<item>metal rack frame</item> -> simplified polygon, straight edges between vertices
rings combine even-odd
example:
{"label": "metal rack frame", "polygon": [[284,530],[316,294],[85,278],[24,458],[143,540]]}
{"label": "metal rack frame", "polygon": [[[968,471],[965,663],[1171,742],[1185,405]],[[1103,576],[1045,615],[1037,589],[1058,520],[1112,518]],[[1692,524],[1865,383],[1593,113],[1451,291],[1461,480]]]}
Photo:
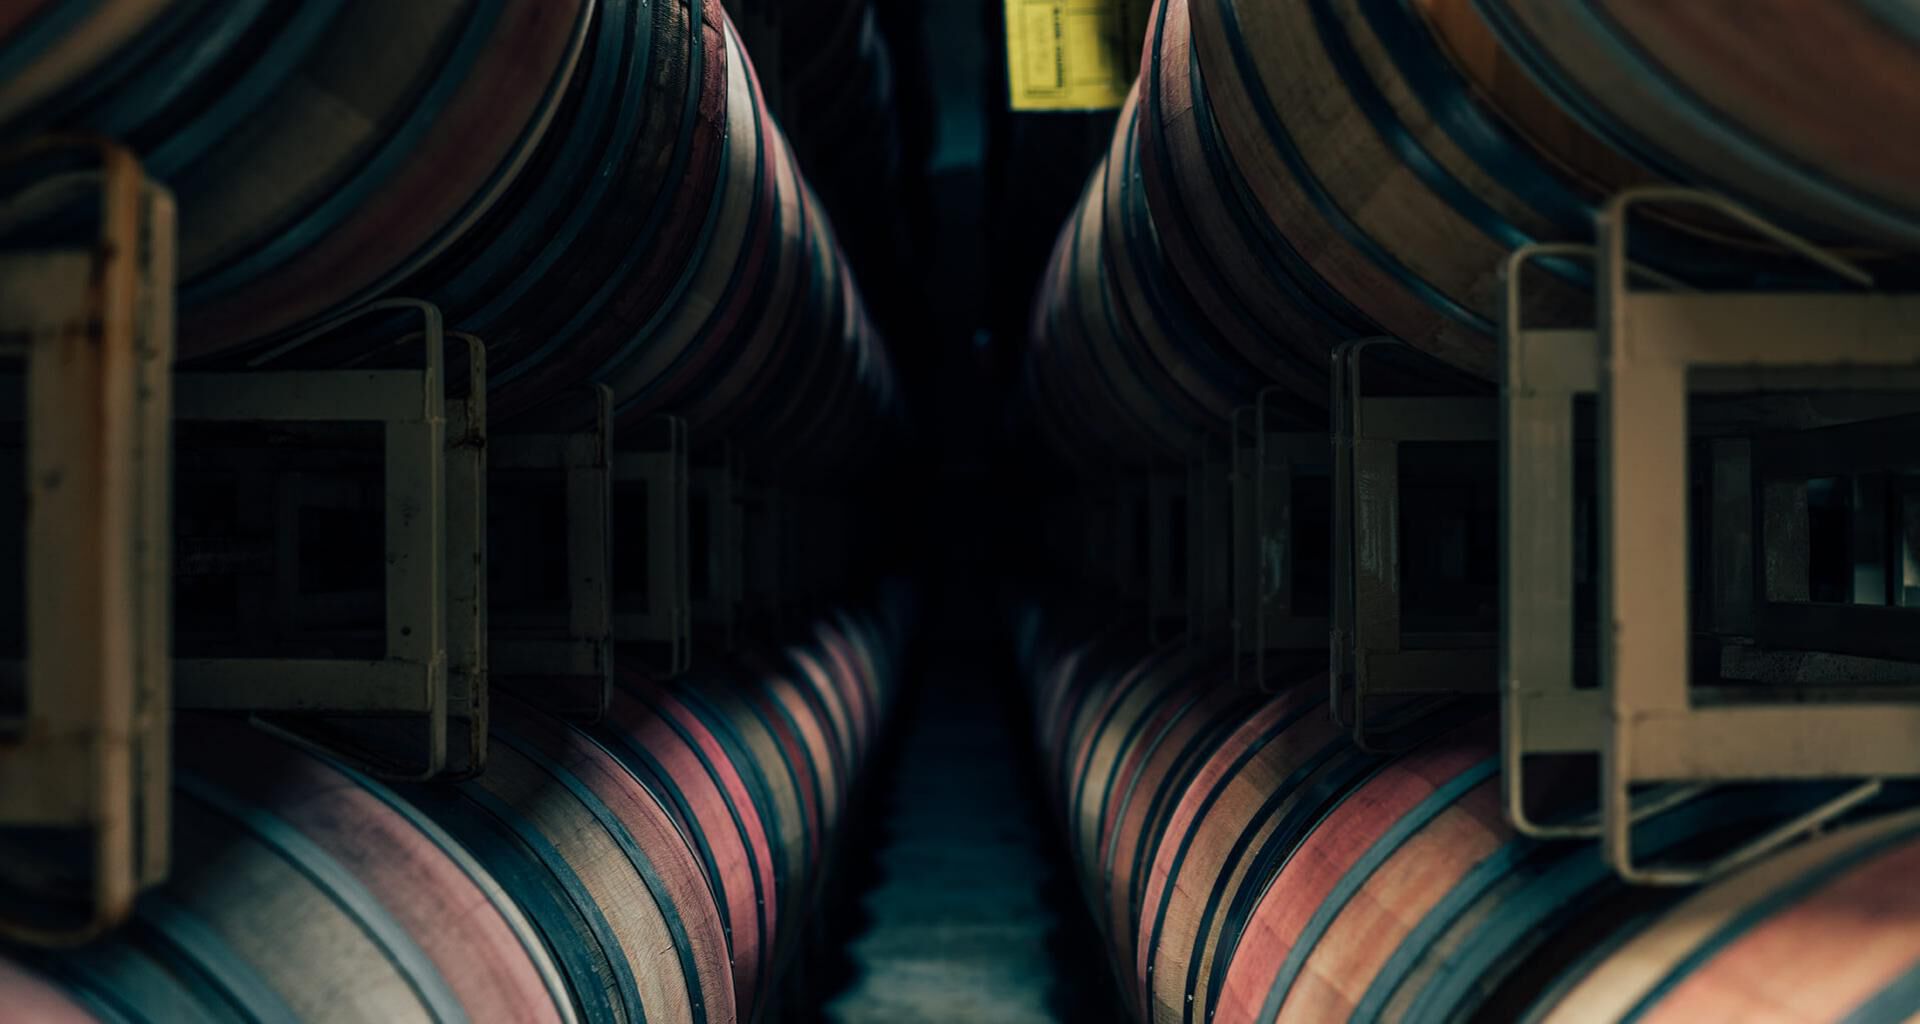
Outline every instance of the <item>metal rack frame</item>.
{"label": "metal rack frame", "polygon": [[706,543],[704,549],[691,551],[690,557],[704,560],[708,583],[707,593],[693,596],[693,623],[716,630],[723,650],[734,651],[738,641],[737,633],[744,600],[744,522],[738,498],[740,483],[739,472],[731,445],[725,445],[716,464],[693,466],[689,480],[689,502],[697,495],[703,498]]}
{"label": "metal rack frame", "polygon": [[[582,408],[576,429],[567,432],[501,433],[490,444],[493,469],[534,473],[552,476],[565,497],[564,532],[553,553],[566,564],[563,626],[558,629],[492,619],[489,632],[491,670],[494,680],[556,715],[591,721],[600,719],[609,705],[613,678],[612,553],[612,511],[614,447],[613,394],[607,386],[593,383],[576,393]],[[527,542],[523,533],[500,541]]]}
{"label": "metal rack frame", "polygon": [[[169,444],[176,217],[170,192],[146,179],[133,154],[116,145],[84,143],[99,155],[99,169],[48,180],[47,187],[96,186],[100,196],[100,234],[88,248],[0,255],[0,340],[25,363],[24,407],[27,509],[24,551],[27,589],[22,719],[0,730],[0,829],[64,829],[86,833],[91,859],[86,907],[70,920],[36,917],[31,907],[0,907],[0,938],[42,945],[74,945],[96,937],[130,915],[137,893],[163,879],[169,866],[170,666],[168,661],[170,560]],[[28,158],[71,143],[54,141],[16,152],[12,159]]]}
{"label": "metal rack frame", "polygon": [[1333,588],[1329,706],[1337,723],[1351,730],[1354,740],[1364,750],[1385,752],[1394,749],[1389,729],[1376,729],[1367,710],[1375,700],[1493,691],[1499,641],[1489,633],[1429,634],[1428,640],[1445,640],[1446,645],[1409,647],[1402,622],[1400,538],[1400,444],[1414,442],[1498,442],[1498,408],[1494,400],[1469,397],[1369,397],[1364,392],[1364,358],[1371,349],[1405,344],[1393,338],[1373,337],[1346,342],[1335,350],[1332,366],[1333,464]]}
{"label": "metal rack frame", "polygon": [[1326,433],[1283,432],[1270,428],[1269,410],[1290,393],[1270,387],[1259,394],[1254,404],[1236,410],[1233,417],[1232,488],[1232,641],[1235,686],[1265,686],[1268,652],[1325,650],[1331,623],[1327,617],[1297,615],[1292,513],[1294,493],[1309,467],[1330,473],[1334,453]]}
{"label": "metal rack frame", "polygon": [[[378,659],[190,658],[174,660],[176,707],[250,713],[261,727],[387,778],[425,781],[448,769],[448,724],[451,711],[450,664],[485,665],[484,630],[472,589],[485,584],[472,576],[465,580],[462,618],[452,618],[448,565],[455,560],[484,565],[484,535],[464,516],[449,518],[445,334],[438,308],[420,300],[389,298],[323,323],[278,348],[268,359],[365,318],[402,312],[419,315],[425,367],[417,370],[253,371],[175,374],[175,420],[238,422],[373,422],[384,429],[385,654]],[[355,739],[357,715],[416,720],[422,733],[403,755],[382,753]],[[469,395],[485,391],[484,345],[463,335],[469,357]],[[485,447],[483,428],[470,405],[460,447],[464,453]],[[471,492],[456,499],[462,507],[485,500]],[[469,696],[476,704],[484,699],[485,686],[476,685]],[[322,729],[317,716],[332,716]]]}
{"label": "metal rack frame", "polygon": [[1187,464],[1188,556],[1187,611],[1189,643],[1198,647],[1229,649],[1232,642],[1234,513],[1232,447],[1203,438],[1193,459]]}
{"label": "metal rack frame", "polygon": [[1186,630],[1190,613],[1188,587],[1190,548],[1186,559],[1177,557],[1174,542],[1177,536],[1184,540],[1190,535],[1191,507],[1186,504],[1189,494],[1186,473],[1155,472],[1146,478],[1148,552],[1146,596],[1150,639],[1157,645]]}
{"label": "metal rack frame", "polygon": [[[1688,599],[1686,522],[1688,397],[1693,371],[1712,368],[1715,388],[1751,390],[1766,369],[1794,368],[1796,390],[1920,389],[1920,296],[1859,293],[1703,293],[1635,290],[1629,284],[1629,221],[1634,206],[1650,202],[1704,206],[1866,289],[1873,282],[1864,271],[1716,196],[1681,188],[1647,187],[1620,194],[1599,216],[1599,330],[1530,331],[1518,319],[1521,268],[1533,258],[1582,254],[1581,246],[1529,246],[1509,259],[1504,443],[1506,523],[1502,677],[1509,814],[1524,832],[1551,837],[1599,836],[1605,858],[1624,879],[1642,884],[1692,884],[1758,859],[1876,794],[1883,776],[1920,775],[1920,702],[1867,691],[1857,703],[1700,705],[1692,692],[1688,652],[1692,613]],[[1632,855],[1635,822],[1707,786],[1727,781],[1818,778],[1865,779],[1828,803],[1773,827],[1704,864],[1647,866]],[[1600,689],[1584,692],[1573,687],[1570,601],[1572,396],[1590,389],[1599,399]],[[1553,752],[1600,755],[1600,821],[1548,828],[1527,820],[1523,808],[1525,756]],[[1732,460],[1720,467],[1725,492],[1737,486],[1738,450],[1724,450]],[[1646,795],[1634,789],[1651,783],[1679,787]]]}
{"label": "metal rack frame", "polygon": [[642,526],[647,552],[646,609],[638,612],[613,609],[613,636],[618,643],[633,645],[647,654],[647,669],[664,676],[682,675],[691,666],[692,616],[689,592],[688,489],[690,475],[688,433],[684,420],[665,415],[655,420],[663,426],[664,441],[655,447],[615,451],[612,462],[613,484],[638,483],[645,487],[647,520]]}

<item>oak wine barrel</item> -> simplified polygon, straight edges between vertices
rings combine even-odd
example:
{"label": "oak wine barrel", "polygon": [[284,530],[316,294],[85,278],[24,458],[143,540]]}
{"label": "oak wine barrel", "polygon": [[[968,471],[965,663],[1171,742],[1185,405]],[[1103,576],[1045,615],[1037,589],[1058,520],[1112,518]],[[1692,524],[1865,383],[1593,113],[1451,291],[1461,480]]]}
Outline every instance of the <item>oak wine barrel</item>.
{"label": "oak wine barrel", "polygon": [[[1327,715],[1324,676],[1284,683],[1271,696],[1234,689],[1223,667],[1174,643],[1142,655],[1119,631],[1087,644],[1036,635],[1025,643],[1038,742],[1094,921],[1107,936],[1121,992],[1133,1018],[1153,1022],[1580,1020],[1906,1020],[1920,1004],[1920,887],[1912,870],[1920,823],[1911,810],[1912,787],[1891,789],[1833,835],[1769,858],[1703,890],[1631,888],[1620,882],[1592,843],[1537,842],[1514,834],[1504,818],[1492,721],[1470,709],[1407,705],[1412,747],[1402,755],[1361,751]],[[1726,787],[1652,816],[1637,829],[1638,857],[1700,859],[1833,797],[1836,783]]]}
{"label": "oak wine barrel", "polygon": [[708,676],[661,683],[627,670],[600,723],[567,723],[502,694],[492,708],[488,772],[465,782],[389,786],[229,719],[193,715],[182,724],[173,879],[145,897],[131,926],[79,951],[10,951],[0,958],[0,1006],[58,1020],[364,1020],[732,1023],[769,1017],[775,981],[800,953],[800,928],[816,902],[838,813],[885,716],[900,622],[842,612],[823,617],[759,658],[767,672],[722,657]]}
{"label": "oak wine barrel", "polygon": [[731,437],[768,476],[842,470],[886,436],[872,425],[894,411],[890,369],[832,232],[757,92],[750,62],[717,0],[441,0],[404,4],[342,0],[297,5],[66,0],[0,21],[0,139],[24,139],[47,129],[94,132],[125,141],[177,196],[181,212],[180,359],[207,368],[361,366],[417,357],[392,328],[364,320],[333,336],[287,344],[303,328],[389,294],[419,296],[440,306],[448,325],[487,342],[491,418],[543,426],[554,397],[593,379],[613,385],[626,422],[674,412],[713,438]]}
{"label": "oak wine barrel", "polygon": [[1920,146],[1900,127],[1920,118],[1920,19],[1909,5],[1856,0],[1815,4],[1778,0],[1750,3],[1665,4],[1652,0],[1482,0],[1476,7],[1513,61],[1597,136],[1666,177],[1724,192],[1794,226],[1843,241],[1868,241],[1910,253],[1920,246]]}

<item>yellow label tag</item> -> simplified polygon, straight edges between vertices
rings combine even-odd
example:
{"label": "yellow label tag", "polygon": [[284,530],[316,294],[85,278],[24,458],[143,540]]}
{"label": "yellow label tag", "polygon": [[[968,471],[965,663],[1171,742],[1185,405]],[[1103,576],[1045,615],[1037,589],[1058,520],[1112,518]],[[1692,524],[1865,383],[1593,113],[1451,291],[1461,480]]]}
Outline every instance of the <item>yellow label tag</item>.
{"label": "yellow label tag", "polygon": [[1011,108],[1024,111],[1113,109],[1122,106],[1138,72],[1149,0],[1005,0]]}

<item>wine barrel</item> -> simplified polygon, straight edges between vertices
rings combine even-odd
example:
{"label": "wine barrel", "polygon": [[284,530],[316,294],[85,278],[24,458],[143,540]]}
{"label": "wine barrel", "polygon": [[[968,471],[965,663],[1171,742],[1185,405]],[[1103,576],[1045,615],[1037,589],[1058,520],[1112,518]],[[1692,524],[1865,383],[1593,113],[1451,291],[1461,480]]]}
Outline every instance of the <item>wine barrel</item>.
{"label": "wine barrel", "polygon": [[[799,224],[783,214],[798,186],[791,163],[780,160],[777,129],[760,99],[758,81],[731,24],[727,29],[727,117],[720,185],[708,242],[689,272],[684,291],[662,322],[643,326],[595,375],[621,397],[618,413],[623,423],[684,407],[702,391],[723,390],[714,407],[726,407],[738,395],[712,379],[715,372],[743,355],[743,340],[767,309],[768,280],[783,265],[790,277],[797,262],[790,253]],[[711,414],[694,411],[688,415],[692,427],[702,428]]]}
{"label": "wine barrel", "polygon": [[1104,237],[1126,240],[1110,246],[1106,254],[1110,288],[1139,337],[1145,358],[1136,359],[1149,377],[1162,381],[1163,403],[1184,406],[1183,418],[1200,425],[1188,428],[1188,434],[1213,431],[1239,406],[1251,400],[1260,382],[1249,365],[1215,339],[1208,315],[1178,283],[1174,261],[1166,249],[1144,185],[1139,94],[1137,87],[1109,157],[1115,169],[1106,179]]}
{"label": "wine barrel", "polygon": [[21,1020],[42,1024],[94,1024],[99,1018],[58,986],[0,958],[0,1002]]}
{"label": "wine barrel", "polygon": [[887,402],[892,380],[850,272],[781,132],[766,109],[760,84],[732,26],[728,25],[728,125],[721,181],[707,234],[675,300],[656,320],[640,326],[594,375],[615,389],[622,421],[635,421],[664,411],[682,415],[696,431],[750,441],[757,463],[779,475],[798,476],[849,463],[863,446],[843,446],[846,424],[865,427]]}
{"label": "wine barrel", "polygon": [[786,0],[779,12],[782,119],[794,144],[796,156],[837,228],[860,277],[882,289],[906,284],[893,278],[903,252],[899,207],[905,163],[903,126],[897,101],[893,56],[872,0]]}
{"label": "wine barrel", "polygon": [[850,691],[852,700],[860,707],[862,761],[871,757],[872,749],[889,717],[891,706],[891,693],[881,682],[893,678],[893,668],[886,652],[891,645],[883,642],[880,627],[855,614],[841,612],[814,625],[814,641],[832,667],[832,672]]}
{"label": "wine barrel", "polygon": [[[1214,120],[1195,58],[1188,0],[1162,0],[1151,13],[1141,71],[1139,121],[1141,182],[1175,285],[1189,297],[1205,333],[1194,332],[1191,344],[1209,343],[1226,349],[1310,407],[1323,403],[1328,350],[1340,339],[1366,336],[1374,327],[1334,290],[1319,288],[1294,249],[1274,232],[1241,182]],[[1297,339],[1299,344],[1275,343],[1281,339]]]}
{"label": "wine barrel", "polygon": [[1533,1011],[1532,1019],[1548,1024],[1601,1019],[1664,1024],[1720,1019],[1762,1022],[1841,1021],[1861,1023],[1911,1021],[1920,1008],[1920,814],[1908,812],[1846,828],[1776,856],[1708,888],[1657,919],[1594,963],[1576,971]]}
{"label": "wine barrel", "polygon": [[538,426],[552,397],[592,378],[614,386],[624,421],[677,412],[714,436],[733,435],[775,469],[798,475],[859,456],[822,446],[858,436],[889,403],[890,378],[843,257],[756,90],[750,64],[717,0],[561,0],[445,0],[397,5],[366,0],[296,5],[117,2],[48,4],[0,24],[0,137],[21,137],[52,125],[125,139],[178,198],[181,212],[180,358],[191,364],[228,368],[249,359],[287,368],[375,364],[411,354],[387,348],[388,328],[368,324],[291,348],[281,343],[300,328],[388,293],[415,294],[440,306],[449,324],[487,341],[492,418]]}
{"label": "wine barrel", "polygon": [[789,756],[797,758],[811,794],[811,841],[806,862],[808,892],[818,885],[832,835],[838,823],[844,794],[844,758],[839,737],[817,691],[808,679],[780,665],[777,654],[750,652],[743,660],[755,682],[755,700],[783,733]]}
{"label": "wine barrel", "polygon": [[[1153,858],[1179,800],[1228,732],[1247,720],[1262,705],[1262,698],[1231,686],[1216,659],[1175,642],[1129,664],[1126,656],[1136,647],[1126,630],[1048,674],[1041,691],[1042,737],[1057,812],[1068,828],[1069,846],[1097,925],[1108,940],[1121,989],[1132,1003],[1137,996],[1132,967]],[[1050,702],[1047,687],[1059,693]]]}
{"label": "wine barrel", "polygon": [[1136,137],[1137,90],[1123,109],[1115,139],[1062,236],[1042,294],[1035,351],[1050,391],[1038,408],[1057,411],[1062,433],[1082,442],[1103,437],[1113,458],[1130,464],[1151,453],[1177,458],[1199,437],[1224,427],[1234,407],[1252,398],[1253,378],[1241,367],[1209,356],[1218,352],[1196,339],[1196,327],[1204,318],[1171,283],[1172,277],[1139,182]]}
{"label": "wine barrel", "polygon": [[[1464,61],[1500,57],[1497,51],[1460,42],[1487,29],[1463,3],[1384,5],[1335,0],[1276,5],[1227,0],[1169,0],[1163,27],[1177,45],[1181,23],[1191,26],[1191,68],[1162,67],[1162,74],[1199,74],[1190,86],[1222,143],[1228,177],[1258,215],[1255,228],[1299,257],[1273,267],[1285,276],[1268,285],[1313,295],[1316,306],[1357,313],[1330,319],[1326,331],[1277,335],[1320,358],[1329,343],[1359,334],[1392,334],[1466,371],[1491,379],[1497,369],[1493,341],[1502,295],[1498,272],[1506,252],[1535,240],[1590,237],[1593,206],[1625,181],[1608,179],[1632,167],[1606,166],[1601,176],[1572,172],[1534,139],[1582,140],[1584,134],[1569,116],[1542,102],[1524,75],[1462,72]],[[1550,280],[1530,291],[1537,320],[1564,322],[1589,304],[1583,287]],[[1546,127],[1519,135],[1503,111],[1517,108]],[[1431,25],[1446,18],[1445,47]]]}
{"label": "wine barrel", "polygon": [[[589,1019],[709,1022],[736,1019],[725,933],[710,880],[664,806],[609,751],[582,730],[503,699],[494,709],[487,773],[446,792],[431,786],[408,786],[403,793],[465,843],[496,876],[507,877],[552,948],[566,950],[572,993]],[[538,914],[527,901],[537,893],[545,898]]]}
{"label": "wine barrel", "polygon": [[1146,655],[1132,621],[1107,630],[1093,639],[1060,651],[1051,663],[1042,662],[1034,684],[1034,728],[1041,751],[1046,757],[1048,791],[1063,811],[1064,797],[1071,784],[1069,761],[1065,753],[1073,738],[1076,726],[1092,713],[1088,708],[1113,687],[1116,679],[1128,671],[1137,659]]}
{"label": "wine barrel", "polygon": [[1070,828],[1070,847],[1078,863],[1095,866],[1105,833],[1122,755],[1135,743],[1155,707],[1192,678],[1218,678],[1206,662],[1213,660],[1182,641],[1166,644],[1119,678],[1100,701],[1088,704],[1094,710],[1074,736],[1064,754],[1066,777],[1064,817]]}
{"label": "wine barrel", "polygon": [[1152,718],[1147,719],[1137,751],[1133,751],[1109,814],[1104,837],[1091,867],[1106,882],[1104,896],[1096,911],[1107,924],[1115,965],[1120,970],[1122,992],[1136,1007],[1139,988],[1132,973],[1138,957],[1147,886],[1154,860],[1182,794],[1188,789],[1222,736],[1252,715],[1261,703],[1257,696],[1234,691],[1216,672],[1197,677],[1216,684],[1199,690],[1189,685],[1177,687]]}
{"label": "wine barrel", "polygon": [[604,723],[589,732],[666,808],[700,862],[711,884],[728,942],[737,1008],[742,1019],[754,1019],[764,984],[770,980],[778,914],[786,908],[781,900],[769,833],[761,815],[764,798],[757,802],[738,761],[705,720],[670,690],[654,685],[632,670],[622,670],[622,684],[614,691]]}
{"label": "wine barrel", "polygon": [[[1642,1020],[1617,1000],[1637,974],[1651,985],[1662,977],[1660,964],[1641,964],[1627,946],[1700,936],[1683,891],[1624,886],[1591,844],[1534,842],[1513,834],[1501,814],[1496,748],[1468,731],[1441,738],[1385,767],[1324,818],[1280,870],[1246,920],[1207,1012],[1223,1023],[1360,1019],[1420,1022],[1472,1019],[1540,1019],[1540,1006],[1560,1005],[1563,1020]],[[1688,857],[1750,835],[1833,796],[1839,787],[1760,786],[1722,791],[1651,818],[1635,830],[1642,855]],[[1776,964],[1801,956],[1817,962],[1838,933],[1860,942],[1906,931],[1907,942],[1854,977],[1861,1000],[1879,991],[1872,974],[1891,981],[1914,961],[1910,863],[1874,879],[1874,896],[1888,908],[1889,931],[1850,920],[1825,936],[1799,930],[1783,946],[1776,931]],[[1815,981],[1762,1010],[1702,976],[1703,986],[1672,1020],[1841,1020],[1854,1006],[1842,983],[1823,994]],[[1806,851],[1797,849],[1759,867],[1743,897],[1760,906],[1785,894]],[[1595,962],[1627,971],[1625,989],[1612,986]],[[1740,985],[1753,986],[1761,974],[1743,970]],[[1665,961],[1682,975],[1692,967],[1682,959]],[[1869,812],[1912,801],[1910,793]]]}
{"label": "wine barrel", "polygon": [[812,774],[799,756],[782,722],[768,716],[768,708],[751,698],[747,687],[701,674],[672,687],[676,695],[708,724],[710,731],[728,747],[729,755],[748,782],[761,817],[769,828],[777,908],[794,908],[794,913],[777,913],[771,945],[776,966],[789,949],[786,940],[807,901],[808,881],[818,839]]}
{"label": "wine barrel", "polygon": [[1104,931],[1111,936],[1118,926],[1107,911],[1110,906],[1109,889],[1126,883],[1123,874],[1104,871],[1108,817],[1129,794],[1115,792],[1120,753],[1139,741],[1150,711],[1167,695],[1186,690],[1194,675],[1209,676],[1180,644],[1165,645],[1129,669],[1086,691],[1075,702],[1084,710],[1076,714],[1052,759],[1060,814],[1068,829],[1069,848],[1080,872],[1087,899]]}
{"label": "wine barrel", "polygon": [[[183,764],[174,802],[174,874],[166,887],[143,898],[132,924],[116,935],[76,952],[34,955],[34,965],[95,1017],[104,1020],[220,1019],[572,1021],[566,988],[544,942],[500,884],[446,835],[386,788],[228,722],[187,724],[176,749]],[[18,1009],[13,985],[4,985],[8,1009]]]}
{"label": "wine barrel", "polygon": [[596,44],[546,146],[495,212],[442,258],[400,287],[436,301],[452,323],[487,340],[491,413],[507,420],[537,407],[546,398],[589,377],[675,303],[681,283],[712,241],[713,208],[725,198],[720,182],[728,109],[727,26],[717,0],[673,0],[663,3],[602,2]]}
{"label": "wine barrel", "polygon": [[493,702],[488,771],[472,781],[390,787],[229,719],[193,715],[179,737],[173,878],[142,900],[132,926],[84,950],[0,955],[0,1005],[50,1021],[175,1019],[670,1022],[713,1024],[766,1017],[776,976],[802,951],[798,936],[819,891],[836,821],[884,719],[899,624],[848,613],[820,617],[791,644],[762,652],[763,672],[724,659],[714,676],[661,683],[625,669],[602,722],[571,725],[502,694]]}
{"label": "wine barrel", "polygon": [[[1129,1015],[1152,1024],[1351,1020],[1905,1020],[1920,1003],[1920,887],[1911,884],[1920,847],[1920,811],[1875,818],[1914,803],[1911,787],[1887,792],[1834,836],[1788,851],[1700,892],[1623,885],[1592,843],[1542,843],[1519,836],[1505,823],[1492,721],[1470,710],[1406,706],[1412,749],[1394,756],[1360,750],[1327,716],[1323,675],[1263,696],[1227,685],[1225,668],[1168,646],[1125,663],[1124,629],[1090,643],[1064,644],[1043,630],[1026,644],[1038,746],[1096,924],[1107,937]],[[1636,828],[1636,857],[1699,859],[1835,797],[1841,784],[1729,786],[1650,817]]]}
{"label": "wine barrel", "polygon": [[101,65],[114,51],[146,30],[160,15],[168,0],[114,0],[93,4],[55,0],[21,0],[0,11],[0,125],[7,125],[73,85],[75,80]]}
{"label": "wine barrel", "polygon": [[[1415,920],[1446,896],[1466,869],[1492,855],[1508,834],[1501,815],[1492,748],[1481,729],[1448,737],[1383,767],[1330,806],[1308,834],[1289,837],[1288,855],[1256,907],[1243,896],[1226,916],[1238,919],[1209,963],[1208,988],[1195,990],[1195,1002],[1224,1020],[1339,1020],[1355,1012],[1368,984],[1395,950],[1396,918]],[[1239,985],[1243,978],[1272,978],[1266,989],[1247,993]],[[1354,880],[1365,880],[1359,893],[1350,889]],[[1278,964],[1271,976],[1261,968]]]}
{"label": "wine barrel", "polygon": [[1187,1020],[1195,1005],[1206,1007],[1219,945],[1247,891],[1263,888],[1263,876],[1275,858],[1284,856],[1317,818],[1378,761],[1356,749],[1327,712],[1324,687],[1308,684],[1285,691],[1242,722],[1209,754],[1178,798],[1149,859],[1135,949],[1135,978],[1146,1019],[1156,1022]]}
{"label": "wine barrel", "polygon": [[46,128],[97,133],[128,142],[141,156],[145,170],[172,189],[180,210],[180,353],[187,358],[214,353],[374,297],[443,251],[497,204],[546,137],[584,52],[595,6],[578,0],[448,0],[403,4],[355,0],[301,5],[125,2],[48,4],[0,44],[0,136],[17,139]]}
{"label": "wine barrel", "polygon": [[1784,0],[1739,4],[1668,4],[1650,0],[1491,0],[1478,5],[1508,53],[1589,129],[1666,177],[1715,189],[1754,205],[1780,221],[1839,239],[1877,242],[1909,253],[1920,249],[1920,142],[1895,127],[1920,122],[1920,22],[1909,5],[1853,1],[1811,4]]}

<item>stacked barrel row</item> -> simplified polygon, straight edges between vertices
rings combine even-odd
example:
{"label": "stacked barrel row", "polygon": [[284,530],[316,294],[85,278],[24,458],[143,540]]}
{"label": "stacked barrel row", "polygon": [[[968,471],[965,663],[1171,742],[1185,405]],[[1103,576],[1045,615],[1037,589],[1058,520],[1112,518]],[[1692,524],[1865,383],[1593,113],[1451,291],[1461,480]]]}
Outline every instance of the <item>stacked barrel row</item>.
{"label": "stacked barrel row", "polygon": [[[1265,386],[1282,388],[1300,425],[1323,425],[1329,349],[1346,339],[1395,335],[1469,378],[1494,376],[1502,259],[1529,241],[1592,241],[1596,209],[1625,187],[1663,180],[1713,189],[1815,237],[1864,247],[1863,259],[1920,252],[1920,146],[1885,134],[1920,113],[1920,20],[1878,3],[1669,4],[1653,0],[1420,0],[1401,4],[1350,0],[1159,0],[1150,21],[1138,82],[1107,153],[1061,235],[1034,314],[1027,383],[1041,427],[1080,465],[1141,463],[1157,455],[1183,456]],[[1707,282],[1779,277],[1783,265],[1724,225],[1661,211],[1644,226],[1641,259]],[[1586,270],[1564,266],[1529,283],[1527,315],[1532,323],[1591,322]]]}
{"label": "stacked barrel row", "polygon": [[876,288],[893,273],[902,242],[901,193],[908,141],[901,116],[900,83],[896,79],[895,58],[875,0],[779,0],[778,7],[782,82],[782,120],[791,135],[799,159],[840,229],[857,267]]}
{"label": "stacked barrel row", "polygon": [[111,938],[84,949],[0,961],[0,1017],[40,1022],[209,1020],[727,1022],[768,1018],[777,979],[799,950],[800,926],[813,911],[846,798],[889,712],[903,621],[895,610],[886,618],[846,612],[817,621],[803,639],[696,678],[663,683],[628,673],[599,723],[564,722],[507,697],[496,698],[487,774],[460,784],[388,786],[233,721],[182,720],[172,880],[142,900],[134,923]]}
{"label": "stacked barrel row", "polygon": [[[1153,1024],[1367,1021],[1908,1021],[1920,1008],[1920,812],[1885,813],[1904,793],[1849,825],[1697,891],[1631,889],[1618,882],[1593,843],[1541,843],[1514,834],[1502,814],[1496,724],[1475,712],[1431,712],[1412,725],[1423,738],[1399,755],[1358,749],[1327,713],[1325,676],[1275,680],[1272,694],[1233,687],[1225,663],[1178,645],[1143,651],[1137,628],[1118,628],[1091,642],[1031,631],[1023,653],[1046,780],[1130,1015]],[[1833,795],[1830,791],[1758,786],[1723,790],[1652,818],[1639,828],[1643,859],[1697,858]]]}
{"label": "stacked barrel row", "polygon": [[487,342],[492,414],[500,422],[546,414],[555,396],[590,380],[611,385],[623,420],[674,412],[707,438],[731,437],[772,471],[799,473],[846,460],[895,402],[889,365],[831,229],[764,102],[752,66],[718,0],[439,0],[401,4],[364,0],[289,5],[168,0],[33,0],[0,14],[0,139],[16,143],[48,131],[94,133],[126,143],[179,200],[179,355],[189,364],[364,365],[389,340],[372,328],[283,351],[290,335],[387,294],[432,300],[450,325]]}

